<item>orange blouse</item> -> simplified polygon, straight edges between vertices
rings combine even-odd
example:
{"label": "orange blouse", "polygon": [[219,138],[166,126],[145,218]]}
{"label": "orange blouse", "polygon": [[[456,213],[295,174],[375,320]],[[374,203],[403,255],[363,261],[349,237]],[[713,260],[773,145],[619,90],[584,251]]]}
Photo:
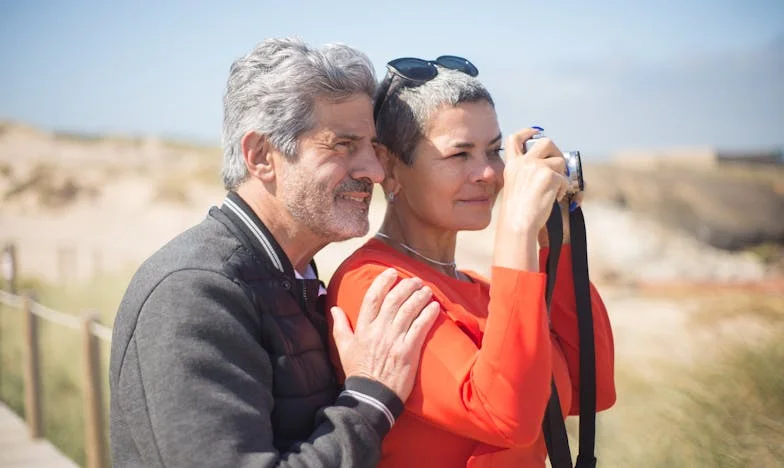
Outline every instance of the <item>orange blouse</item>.
{"label": "orange blouse", "polygon": [[[545,467],[546,451],[541,427],[553,375],[559,392],[563,414],[579,414],[579,343],[571,269],[570,245],[563,246],[559,262],[549,327],[544,298],[546,275],[493,266],[490,282],[473,272],[463,271],[474,281],[470,284],[442,274],[372,238],[344,262],[333,275],[328,291],[327,304],[341,306],[354,326],[365,293],[376,276],[390,266],[397,269],[401,278],[417,276],[433,290],[434,300],[440,303],[442,312],[426,340],[415,385],[403,412],[383,442],[381,467],[429,468],[452,467]],[[615,402],[613,337],[605,307],[596,289],[591,285],[596,357],[597,411],[609,408]],[[545,265],[547,249],[541,249],[540,264]],[[333,362],[339,363],[333,347]]]}

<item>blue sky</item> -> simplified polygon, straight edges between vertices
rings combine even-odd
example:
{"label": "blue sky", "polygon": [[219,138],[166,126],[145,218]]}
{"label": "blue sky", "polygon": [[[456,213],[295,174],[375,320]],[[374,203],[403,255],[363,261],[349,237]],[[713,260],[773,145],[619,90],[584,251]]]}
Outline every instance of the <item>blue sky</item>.
{"label": "blue sky", "polygon": [[539,1],[473,2],[442,1],[348,2],[229,2],[143,1],[131,2],[63,1],[57,2],[0,0],[0,119],[12,119],[49,129],[90,133],[148,134],[219,143],[222,94],[230,63],[267,37],[298,36],[314,46],[333,41],[351,44],[369,55],[380,77],[388,60],[402,56],[434,57],[444,54],[464,55],[478,66],[481,79],[494,95],[503,133],[540,123],[562,149],[582,149],[585,158],[600,157],[622,148],[712,144],[726,149],[784,147],[784,0]]}

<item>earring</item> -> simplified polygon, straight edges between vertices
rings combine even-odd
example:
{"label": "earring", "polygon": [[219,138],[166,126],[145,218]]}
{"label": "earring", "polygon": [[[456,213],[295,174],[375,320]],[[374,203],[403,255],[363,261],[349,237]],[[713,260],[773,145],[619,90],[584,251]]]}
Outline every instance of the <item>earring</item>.
{"label": "earring", "polygon": [[386,198],[389,203],[394,203],[395,199],[396,196],[394,192],[389,192],[386,194]]}

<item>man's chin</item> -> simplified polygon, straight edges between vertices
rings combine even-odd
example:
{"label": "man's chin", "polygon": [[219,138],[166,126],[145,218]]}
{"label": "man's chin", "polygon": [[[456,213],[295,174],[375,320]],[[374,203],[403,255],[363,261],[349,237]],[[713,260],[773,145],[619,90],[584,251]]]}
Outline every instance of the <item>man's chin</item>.
{"label": "man's chin", "polygon": [[358,223],[351,225],[347,224],[340,226],[339,230],[334,230],[330,242],[337,242],[344,241],[364,236],[369,232],[369,223],[367,220],[363,223]]}

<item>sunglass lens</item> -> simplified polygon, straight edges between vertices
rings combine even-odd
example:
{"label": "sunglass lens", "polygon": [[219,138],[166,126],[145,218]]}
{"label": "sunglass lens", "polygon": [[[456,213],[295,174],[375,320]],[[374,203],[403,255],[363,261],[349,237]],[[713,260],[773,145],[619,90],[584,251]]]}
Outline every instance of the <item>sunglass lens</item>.
{"label": "sunglass lens", "polygon": [[425,81],[433,79],[437,74],[437,70],[433,64],[425,60],[414,58],[399,58],[388,63],[388,66],[395,70],[399,74],[408,79],[418,81]]}
{"label": "sunglass lens", "polygon": [[446,68],[460,71],[474,77],[478,75],[478,70],[471,62],[464,58],[456,56],[445,55],[447,56],[441,56],[436,59],[436,62],[440,65]]}

